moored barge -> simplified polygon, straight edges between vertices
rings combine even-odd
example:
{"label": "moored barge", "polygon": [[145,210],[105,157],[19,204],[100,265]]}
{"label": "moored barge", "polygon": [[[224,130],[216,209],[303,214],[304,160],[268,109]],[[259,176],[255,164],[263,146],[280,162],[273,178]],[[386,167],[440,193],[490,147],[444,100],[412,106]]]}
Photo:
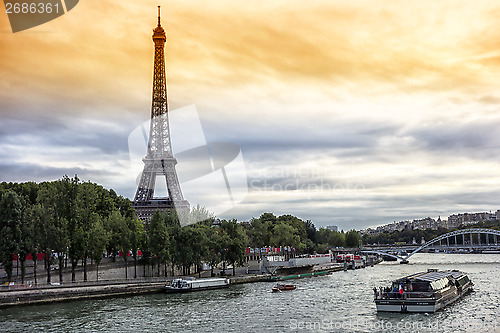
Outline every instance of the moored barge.
{"label": "moored barge", "polygon": [[229,279],[223,278],[208,278],[204,279],[173,279],[170,284],[165,286],[164,289],[167,293],[172,293],[187,292],[204,290],[213,289],[228,288],[230,283]]}
{"label": "moored barge", "polygon": [[473,284],[465,273],[455,270],[438,271],[433,268],[425,272],[415,274],[395,280],[390,288],[374,288],[374,294],[377,311],[382,312],[417,312],[432,313],[461,298],[472,290]]}

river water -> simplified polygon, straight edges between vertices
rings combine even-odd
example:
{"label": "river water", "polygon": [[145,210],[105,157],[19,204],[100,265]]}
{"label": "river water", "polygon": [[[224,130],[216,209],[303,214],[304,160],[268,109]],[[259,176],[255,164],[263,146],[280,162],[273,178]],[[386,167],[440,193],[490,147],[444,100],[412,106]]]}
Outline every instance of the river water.
{"label": "river water", "polygon": [[[298,288],[294,292],[270,293],[273,283],[263,282],[232,286],[228,289],[197,292],[188,294],[158,294],[19,307],[0,309],[0,331],[17,332],[177,332],[380,332],[500,332],[500,254],[416,254],[410,260],[410,264],[404,266],[394,262],[384,262],[373,267],[345,272],[336,272],[327,276],[294,280]],[[373,299],[373,286],[388,286],[393,279],[429,269],[458,269],[467,273],[475,285],[474,292],[455,303],[434,314],[423,314],[377,313]]]}

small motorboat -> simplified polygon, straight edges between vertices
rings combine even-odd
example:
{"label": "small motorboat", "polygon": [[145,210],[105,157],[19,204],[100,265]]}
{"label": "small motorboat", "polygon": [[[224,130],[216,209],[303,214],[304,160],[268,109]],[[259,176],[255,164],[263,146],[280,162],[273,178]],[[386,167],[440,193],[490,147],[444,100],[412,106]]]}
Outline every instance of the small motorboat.
{"label": "small motorboat", "polygon": [[276,292],[289,291],[297,289],[295,285],[288,285],[278,284],[272,288],[272,292]]}

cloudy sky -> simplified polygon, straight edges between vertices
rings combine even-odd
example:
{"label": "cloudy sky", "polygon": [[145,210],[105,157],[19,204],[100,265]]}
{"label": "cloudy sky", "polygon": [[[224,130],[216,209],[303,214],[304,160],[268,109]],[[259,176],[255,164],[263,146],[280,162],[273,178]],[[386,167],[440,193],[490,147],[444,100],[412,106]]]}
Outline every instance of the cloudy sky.
{"label": "cloudy sky", "polygon": [[0,13],[0,181],[52,181],[68,174],[98,183],[132,199],[136,189],[136,175],[131,171],[128,138],[132,131],[150,116],[153,55],[152,30],[156,25],[156,5],[162,5],[162,24],[167,30],[166,61],[170,110],[195,104],[207,141],[232,143],[240,146],[246,171],[248,196],[220,217],[246,220],[263,212],[288,213],[313,221],[317,226],[338,225],[340,229],[362,228],[407,219],[500,209],[500,3],[496,1],[425,1],[403,2],[386,0],[322,1],[141,1],[81,1],[72,11],[48,23],[13,34],[6,13]]}

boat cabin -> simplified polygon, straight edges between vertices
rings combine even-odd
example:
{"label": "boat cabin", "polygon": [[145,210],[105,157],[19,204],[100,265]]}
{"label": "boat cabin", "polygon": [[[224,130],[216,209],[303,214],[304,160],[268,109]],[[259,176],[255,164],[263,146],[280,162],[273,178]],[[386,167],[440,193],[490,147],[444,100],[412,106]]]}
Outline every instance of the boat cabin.
{"label": "boat cabin", "polygon": [[380,291],[375,291],[375,297],[380,299],[403,298],[430,298],[435,297],[435,293],[439,293],[453,286],[459,288],[465,285],[470,281],[468,276],[458,271],[442,271],[430,270],[427,272],[414,274],[394,281],[392,283],[391,288],[380,288]]}

